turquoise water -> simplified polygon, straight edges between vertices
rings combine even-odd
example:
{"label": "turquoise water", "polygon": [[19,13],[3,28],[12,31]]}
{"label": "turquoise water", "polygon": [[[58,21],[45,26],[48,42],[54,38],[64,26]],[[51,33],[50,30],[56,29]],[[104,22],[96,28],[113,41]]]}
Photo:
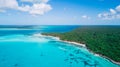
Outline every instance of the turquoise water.
{"label": "turquoise water", "polygon": [[[3,30],[3,28],[1,28],[0,33],[3,33],[1,34],[0,39],[0,67],[119,67],[118,65],[114,64],[108,60],[98,56],[96,56],[87,50],[86,48],[82,47],[75,46],[72,44],[67,43],[60,41],[53,37],[43,36],[35,36],[36,33],[47,32],[45,31],[49,32],[51,31],[45,30],[33,29],[35,30],[33,32],[32,29],[28,30],[23,29],[21,30],[17,28],[17,30],[10,29],[8,30],[8,28]],[[56,28],[55,29],[57,30],[52,30],[51,32],[64,32],[62,30],[61,28],[63,27],[53,27],[52,25],[52,29]],[[67,29],[63,29],[65,33],[65,31],[69,31],[71,29],[77,28],[75,27],[70,27],[69,29],[69,26],[65,28]],[[18,34],[18,31],[22,31],[22,33]],[[10,34],[13,32],[15,33],[14,34]],[[5,34],[6,35],[2,35],[4,32]],[[47,25],[46,28],[49,28]],[[5,33],[8,32],[9,31],[10,33]],[[60,28],[61,30],[59,30]],[[12,32],[10,32],[11,30]]]}

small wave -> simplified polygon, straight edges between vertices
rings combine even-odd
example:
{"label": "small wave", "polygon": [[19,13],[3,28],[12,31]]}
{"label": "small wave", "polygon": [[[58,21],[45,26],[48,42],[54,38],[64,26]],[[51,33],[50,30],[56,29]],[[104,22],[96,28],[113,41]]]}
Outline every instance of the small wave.
{"label": "small wave", "polygon": [[35,33],[37,34],[33,34],[33,36],[38,37],[44,36],[40,33]]}
{"label": "small wave", "polygon": [[60,49],[64,51],[66,51],[68,50],[62,47],[57,47]]}

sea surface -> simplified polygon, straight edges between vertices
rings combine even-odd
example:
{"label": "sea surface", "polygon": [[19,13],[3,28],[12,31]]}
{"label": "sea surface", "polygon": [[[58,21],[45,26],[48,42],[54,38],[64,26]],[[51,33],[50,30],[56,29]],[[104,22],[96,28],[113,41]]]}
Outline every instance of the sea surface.
{"label": "sea surface", "polygon": [[45,32],[57,32],[61,33],[70,31],[80,26],[0,26],[0,67],[120,67],[120,66],[117,65],[102,57],[95,55],[87,50],[86,48],[78,46],[57,40],[55,37],[51,37],[40,35],[40,33]]}

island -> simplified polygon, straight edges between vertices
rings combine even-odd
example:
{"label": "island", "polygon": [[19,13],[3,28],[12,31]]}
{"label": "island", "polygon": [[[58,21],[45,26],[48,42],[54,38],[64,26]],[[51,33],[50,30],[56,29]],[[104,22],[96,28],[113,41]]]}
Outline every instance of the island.
{"label": "island", "polygon": [[67,41],[75,42],[85,44],[86,48],[91,51],[104,57],[115,63],[120,64],[120,26],[81,26],[71,31],[62,33],[58,33],[54,32],[50,33],[42,33],[42,35],[46,35],[58,37],[62,40]]}

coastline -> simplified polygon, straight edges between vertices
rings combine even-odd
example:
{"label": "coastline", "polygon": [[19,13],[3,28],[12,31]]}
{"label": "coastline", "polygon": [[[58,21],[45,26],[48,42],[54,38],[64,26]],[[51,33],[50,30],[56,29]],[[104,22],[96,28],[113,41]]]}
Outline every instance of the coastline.
{"label": "coastline", "polygon": [[108,57],[101,54],[98,54],[92,51],[86,47],[86,49],[92,53],[96,56],[99,56],[104,58],[105,59],[106,59],[115,64],[120,65],[120,62],[117,62],[113,60]]}
{"label": "coastline", "polygon": [[60,37],[56,36],[46,35],[41,34],[41,35],[49,37],[53,37],[57,40],[68,43],[75,45],[80,46],[85,48],[96,56],[99,56],[109,60],[111,62],[115,64],[120,65],[120,62],[117,62],[101,54],[98,54],[94,52],[87,48],[85,44],[80,43],[72,41],[69,41],[61,40]]}

